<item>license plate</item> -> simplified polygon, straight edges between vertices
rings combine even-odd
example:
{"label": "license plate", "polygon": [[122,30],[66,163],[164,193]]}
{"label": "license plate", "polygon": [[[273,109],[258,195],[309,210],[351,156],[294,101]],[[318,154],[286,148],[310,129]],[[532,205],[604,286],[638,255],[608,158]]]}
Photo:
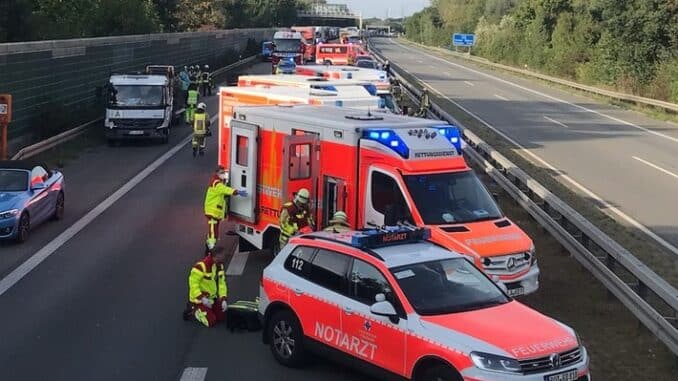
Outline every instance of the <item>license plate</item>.
{"label": "license plate", "polygon": [[144,131],[140,130],[133,130],[128,132],[128,135],[143,135],[144,133]]}
{"label": "license plate", "polygon": [[511,297],[520,296],[524,294],[524,288],[522,287],[516,287],[518,288],[508,289],[508,295]]}
{"label": "license plate", "polygon": [[545,381],[573,381],[577,380],[578,372],[575,368],[574,370],[570,370],[565,372],[547,376],[544,377]]}

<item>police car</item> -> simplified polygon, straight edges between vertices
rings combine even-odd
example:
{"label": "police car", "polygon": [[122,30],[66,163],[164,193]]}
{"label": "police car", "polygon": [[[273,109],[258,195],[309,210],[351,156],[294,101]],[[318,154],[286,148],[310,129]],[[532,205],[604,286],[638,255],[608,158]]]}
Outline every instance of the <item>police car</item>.
{"label": "police car", "polygon": [[449,251],[428,241],[430,229],[400,226],[344,233],[315,233],[294,237],[264,271],[261,282],[259,311],[264,324],[263,339],[278,362],[289,367],[302,366],[308,352],[317,352],[347,360],[374,375],[389,375],[411,380],[491,380],[590,381],[587,352],[572,329],[515,301],[463,256]]}

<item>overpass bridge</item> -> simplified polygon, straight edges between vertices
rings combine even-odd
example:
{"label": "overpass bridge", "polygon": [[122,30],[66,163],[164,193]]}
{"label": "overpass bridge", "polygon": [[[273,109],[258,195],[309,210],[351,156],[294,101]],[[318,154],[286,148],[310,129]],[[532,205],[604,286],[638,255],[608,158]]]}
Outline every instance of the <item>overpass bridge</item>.
{"label": "overpass bridge", "polygon": [[351,26],[357,26],[362,27],[362,17],[361,13],[350,10],[346,4],[320,3],[313,3],[309,8],[297,11],[297,15],[304,24],[315,25],[328,25],[344,27]]}

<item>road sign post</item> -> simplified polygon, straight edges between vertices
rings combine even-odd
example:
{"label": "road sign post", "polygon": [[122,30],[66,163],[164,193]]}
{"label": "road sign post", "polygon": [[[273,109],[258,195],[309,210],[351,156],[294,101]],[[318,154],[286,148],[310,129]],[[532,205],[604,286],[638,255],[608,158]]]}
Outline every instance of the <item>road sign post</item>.
{"label": "road sign post", "polygon": [[472,46],[475,44],[475,35],[473,34],[454,33],[453,36],[452,41],[455,48],[460,46],[464,47],[468,47],[468,53],[470,54]]}
{"label": "road sign post", "polygon": [[7,133],[8,125],[11,121],[12,113],[12,99],[11,95],[7,94],[0,94],[0,128],[2,129],[1,136],[1,155],[2,160],[7,160]]}

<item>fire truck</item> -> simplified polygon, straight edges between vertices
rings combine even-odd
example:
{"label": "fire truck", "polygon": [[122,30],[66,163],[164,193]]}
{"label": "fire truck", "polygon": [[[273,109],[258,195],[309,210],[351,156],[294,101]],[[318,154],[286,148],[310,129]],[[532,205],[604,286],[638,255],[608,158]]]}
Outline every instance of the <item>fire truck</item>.
{"label": "fire truck", "polygon": [[301,33],[302,38],[303,50],[303,58],[304,62],[315,62],[316,46],[316,27],[307,27],[293,26],[291,31]]}
{"label": "fire truck", "polygon": [[334,212],[339,210],[346,211],[352,228],[372,228],[387,225],[428,226],[432,232],[431,240],[444,247],[467,256],[481,269],[506,285],[509,295],[517,296],[537,291],[539,271],[532,241],[520,228],[503,214],[492,196],[462,157],[460,132],[457,127],[433,120],[325,106],[281,105],[259,107],[235,106],[225,140],[220,141],[220,163],[230,170],[232,186],[246,189],[250,196],[231,199],[229,211],[241,238],[241,247],[251,245],[258,249],[273,248],[278,239],[279,227],[279,212],[284,202],[289,201],[301,187],[311,191],[311,212],[320,229],[326,227]]}
{"label": "fire truck", "polygon": [[373,83],[377,88],[377,95],[384,100],[386,107],[394,113],[399,114],[400,110],[396,101],[391,93],[391,84],[385,71],[373,69],[350,66],[318,65],[307,65],[303,66],[297,66],[295,70],[295,74],[330,79],[348,79],[366,81]]}
{"label": "fire truck", "polygon": [[288,31],[279,31],[274,34],[273,42],[274,44],[274,49],[272,55],[272,72],[275,73],[275,68],[281,60],[293,60],[298,65],[302,65],[303,55],[303,46],[301,33]]}

